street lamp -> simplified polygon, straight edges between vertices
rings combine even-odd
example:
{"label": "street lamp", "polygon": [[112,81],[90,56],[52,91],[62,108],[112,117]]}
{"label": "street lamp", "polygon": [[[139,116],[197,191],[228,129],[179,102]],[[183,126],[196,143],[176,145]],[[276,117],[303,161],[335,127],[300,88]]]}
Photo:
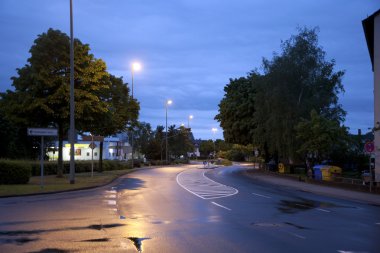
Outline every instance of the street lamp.
{"label": "street lamp", "polygon": [[[213,128],[210,130],[212,130],[214,137],[215,135],[215,133],[219,130],[217,128]],[[214,160],[215,158],[216,153],[215,146],[215,140],[213,141],[214,147]]]}
{"label": "street lamp", "polygon": [[140,71],[141,69],[142,68],[140,63],[136,62],[132,63],[132,69],[131,67],[132,77],[132,88],[131,92],[132,94],[132,98],[133,100],[134,88],[134,72],[136,71]]}
{"label": "street lamp", "polygon": [[75,117],[74,112],[75,114],[74,89],[74,47],[73,24],[73,5],[72,0],[70,0],[70,128],[69,132],[70,146],[70,175],[69,179],[71,185],[75,183],[75,155],[74,151],[75,135]]}
{"label": "street lamp", "polygon": [[165,137],[166,141],[166,165],[168,162],[168,136],[167,121],[167,116],[168,106],[172,104],[172,100],[168,99],[170,100],[167,100],[165,104],[166,114],[166,139]]}
{"label": "street lamp", "polygon": [[[140,71],[141,69],[141,64],[137,62],[133,62],[135,63],[132,63],[131,73],[132,83],[132,87],[131,92],[132,100],[134,97],[134,72],[136,71]],[[131,163],[132,170],[134,167],[134,146],[133,144],[134,130],[132,126],[131,137],[131,159],[132,165]]]}
{"label": "street lamp", "polygon": [[188,120],[188,127],[190,130],[190,120],[193,119],[193,115],[189,115]]}

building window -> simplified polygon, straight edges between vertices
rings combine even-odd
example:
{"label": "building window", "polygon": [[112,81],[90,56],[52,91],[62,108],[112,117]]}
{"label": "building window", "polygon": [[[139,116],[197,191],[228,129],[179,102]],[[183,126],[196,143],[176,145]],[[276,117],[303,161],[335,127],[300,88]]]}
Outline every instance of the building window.
{"label": "building window", "polygon": [[87,156],[90,156],[90,154],[91,153],[87,152]]}
{"label": "building window", "polygon": [[94,156],[97,156],[97,152],[94,152]]}

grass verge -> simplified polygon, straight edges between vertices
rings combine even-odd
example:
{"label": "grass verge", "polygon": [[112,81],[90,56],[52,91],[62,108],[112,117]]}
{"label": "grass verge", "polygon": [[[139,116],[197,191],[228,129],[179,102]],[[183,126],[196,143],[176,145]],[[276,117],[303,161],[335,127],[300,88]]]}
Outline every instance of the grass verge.
{"label": "grass verge", "polygon": [[66,175],[62,178],[58,178],[54,175],[44,176],[44,185],[45,186],[41,187],[41,177],[39,176],[31,177],[31,178],[28,184],[4,185],[0,185],[0,196],[24,195],[29,194],[34,194],[51,192],[60,191],[72,190],[103,185],[109,183],[114,179],[130,171],[131,170],[115,170],[111,171],[105,171],[101,173],[94,172],[93,178],[90,173],[81,173],[75,175],[75,184],[69,184],[69,174]]}

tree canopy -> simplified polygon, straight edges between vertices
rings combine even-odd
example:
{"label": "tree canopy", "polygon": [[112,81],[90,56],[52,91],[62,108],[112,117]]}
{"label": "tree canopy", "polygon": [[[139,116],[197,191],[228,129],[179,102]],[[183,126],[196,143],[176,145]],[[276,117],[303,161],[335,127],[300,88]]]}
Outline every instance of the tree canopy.
{"label": "tree canopy", "polygon": [[342,83],[343,71],[334,71],[335,60],[326,61],[326,54],[318,44],[317,29],[298,28],[300,33],[281,43],[281,54],[275,53],[271,60],[263,59],[261,74],[256,70],[251,72],[248,76],[237,79],[231,79],[225,88],[225,94],[219,105],[219,114],[215,117],[220,123],[224,131],[224,138],[229,142],[246,145],[250,143],[259,148],[264,153],[275,154],[290,161],[298,156],[297,151],[302,141],[296,138],[296,126],[301,120],[310,118],[310,113],[313,109],[320,115],[329,120],[344,122],[345,113],[338,101],[338,94],[344,91]]}
{"label": "tree canopy", "polygon": [[[59,164],[58,173],[62,175],[62,140],[68,129],[69,124],[70,54],[70,38],[59,30],[50,29],[45,33],[40,34],[29,51],[31,55],[24,67],[17,69],[18,76],[12,78],[14,91],[9,90],[1,95],[1,102],[7,119],[25,127],[58,127],[59,139]],[[96,58],[90,52],[89,44],[84,44],[76,38],[74,44],[74,85],[76,129],[80,131],[89,131],[96,134],[107,135],[124,130],[127,122],[137,120],[139,107],[137,101],[130,97],[128,87],[123,83],[121,78],[117,78],[111,75],[107,71],[105,62]]]}

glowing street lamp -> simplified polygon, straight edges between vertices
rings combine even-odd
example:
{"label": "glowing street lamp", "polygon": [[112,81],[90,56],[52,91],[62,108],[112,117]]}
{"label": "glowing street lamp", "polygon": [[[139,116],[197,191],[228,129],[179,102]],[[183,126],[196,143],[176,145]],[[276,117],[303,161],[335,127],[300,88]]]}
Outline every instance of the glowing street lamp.
{"label": "glowing street lamp", "polygon": [[189,115],[188,120],[188,127],[190,130],[190,120],[193,119],[193,115]]}
{"label": "glowing street lamp", "polygon": [[167,122],[167,118],[168,106],[172,104],[172,100],[168,99],[165,104],[166,114],[166,139],[165,137],[166,141],[166,165],[168,162],[168,135]]}
{"label": "glowing street lamp", "polygon": [[[133,62],[135,63],[132,63],[131,73],[132,83],[131,96],[133,100],[134,97],[134,72],[136,71],[140,71],[141,69],[141,64],[137,62]],[[134,150],[133,139],[134,133],[132,128],[131,137],[131,159],[132,165],[131,163],[132,170],[134,166]]]}
{"label": "glowing street lamp", "polygon": [[142,68],[140,63],[136,62],[132,63],[131,74],[132,72],[132,91],[131,89],[132,98],[133,100],[134,88],[134,72],[136,71],[140,71],[141,69]]}

